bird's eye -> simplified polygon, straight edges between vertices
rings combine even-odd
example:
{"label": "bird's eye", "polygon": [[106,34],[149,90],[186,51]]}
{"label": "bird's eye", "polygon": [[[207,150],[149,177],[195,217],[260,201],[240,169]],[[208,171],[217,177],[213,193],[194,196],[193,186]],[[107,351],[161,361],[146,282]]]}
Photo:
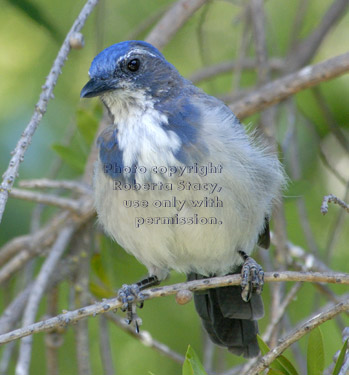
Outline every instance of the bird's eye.
{"label": "bird's eye", "polygon": [[128,62],[127,66],[130,71],[135,72],[139,69],[140,65],[140,63],[139,59],[133,59]]}

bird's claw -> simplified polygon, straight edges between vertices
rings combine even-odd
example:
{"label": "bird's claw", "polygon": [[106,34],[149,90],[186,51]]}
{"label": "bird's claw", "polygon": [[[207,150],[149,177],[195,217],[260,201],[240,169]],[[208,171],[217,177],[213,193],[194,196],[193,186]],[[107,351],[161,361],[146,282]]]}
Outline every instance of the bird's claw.
{"label": "bird's claw", "polygon": [[243,257],[244,261],[241,271],[241,283],[242,291],[241,296],[244,301],[247,302],[250,300],[252,293],[261,294],[263,289],[264,281],[264,272],[261,266],[252,258],[248,256],[245,252],[239,251],[240,255]]}
{"label": "bird's claw", "polygon": [[134,324],[136,332],[137,333],[139,333],[139,326],[142,325],[142,320],[138,315],[136,311],[137,307],[136,304],[132,303],[128,305],[127,312],[127,316],[125,320],[128,325],[133,324]]}
{"label": "bird's claw", "polygon": [[117,296],[118,300],[122,303],[121,311],[127,312],[126,321],[127,324],[134,324],[137,333],[139,333],[139,327],[142,323],[142,321],[139,317],[136,311],[137,307],[135,300],[138,300],[140,303],[139,307],[142,308],[143,306],[143,299],[144,297],[140,290],[139,285],[135,284],[130,285],[124,284],[118,291]]}

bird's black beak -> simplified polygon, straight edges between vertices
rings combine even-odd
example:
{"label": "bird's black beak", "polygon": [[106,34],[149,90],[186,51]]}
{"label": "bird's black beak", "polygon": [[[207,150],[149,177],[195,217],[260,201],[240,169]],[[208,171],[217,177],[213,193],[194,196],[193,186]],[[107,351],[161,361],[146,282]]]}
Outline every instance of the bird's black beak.
{"label": "bird's black beak", "polygon": [[97,79],[93,78],[89,81],[88,81],[81,91],[80,96],[82,98],[89,98],[93,97],[98,96],[108,91],[111,91],[116,89],[117,88],[114,82],[112,82],[109,80]]}

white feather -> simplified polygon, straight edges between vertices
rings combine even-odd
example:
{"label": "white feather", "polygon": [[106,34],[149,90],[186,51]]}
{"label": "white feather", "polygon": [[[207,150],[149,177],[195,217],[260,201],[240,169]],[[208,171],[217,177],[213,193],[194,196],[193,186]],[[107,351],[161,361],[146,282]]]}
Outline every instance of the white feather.
{"label": "white feather", "polygon": [[[263,228],[265,216],[270,214],[272,203],[280,193],[284,180],[283,170],[276,156],[254,143],[246,134],[231,112],[220,102],[214,102],[213,108],[209,108],[212,103],[197,100],[195,104],[203,115],[201,119],[200,140],[205,141],[207,149],[206,157],[200,161],[200,165],[206,165],[210,162],[214,165],[222,164],[222,172],[205,176],[192,174],[180,177],[176,175],[167,181],[173,185],[174,191],[156,190],[114,190],[114,181],[103,172],[101,162],[97,161],[95,173],[95,199],[99,220],[107,232],[122,246],[148,268],[150,274],[156,274],[160,279],[165,277],[169,269],[187,273],[193,271],[204,275],[225,274],[243,262],[236,250],[242,250],[250,255]],[[135,164],[144,166],[149,170],[154,166],[177,166],[182,165],[175,159],[174,154],[181,146],[181,141],[176,134],[163,128],[160,124],[167,123],[167,118],[154,109],[153,103],[141,92],[133,93],[125,91],[123,97],[107,96],[103,98],[114,116],[118,129],[118,139],[120,148],[124,153],[124,166]],[[189,200],[201,200],[208,196],[208,191],[175,190],[180,179],[194,183],[217,183],[223,189],[215,195],[223,202],[223,207],[208,207],[194,208],[189,205]],[[184,224],[161,224],[162,218],[170,218],[177,214],[179,218],[200,217],[208,218],[214,217],[223,224]],[[175,207],[153,207],[153,201],[171,201],[172,197],[187,202],[180,211]],[[126,200],[138,201],[143,200],[148,202],[148,208],[128,208],[122,203]],[[145,182],[151,176],[139,174],[136,181]],[[147,224],[147,218],[159,218],[157,224]],[[144,223],[136,228],[138,218],[144,218]],[[124,103],[134,103],[130,107]],[[126,95],[133,95],[131,99]]]}

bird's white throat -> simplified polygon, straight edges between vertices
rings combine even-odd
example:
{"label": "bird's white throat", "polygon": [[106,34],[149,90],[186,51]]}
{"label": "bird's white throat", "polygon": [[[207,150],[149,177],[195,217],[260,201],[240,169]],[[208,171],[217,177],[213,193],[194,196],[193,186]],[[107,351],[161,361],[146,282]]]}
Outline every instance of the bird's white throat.
{"label": "bird's white throat", "polygon": [[114,119],[114,125],[117,129],[117,135],[118,145],[123,154],[123,163],[125,167],[134,165],[150,167],[164,165],[174,165],[179,163],[174,156],[181,146],[181,141],[179,137],[170,127],[167,116],[161,113],[154,108],[154,101],[141,90],[133,91],[126,89],[121,89],[104,95],[102,99],[109,110]]}

